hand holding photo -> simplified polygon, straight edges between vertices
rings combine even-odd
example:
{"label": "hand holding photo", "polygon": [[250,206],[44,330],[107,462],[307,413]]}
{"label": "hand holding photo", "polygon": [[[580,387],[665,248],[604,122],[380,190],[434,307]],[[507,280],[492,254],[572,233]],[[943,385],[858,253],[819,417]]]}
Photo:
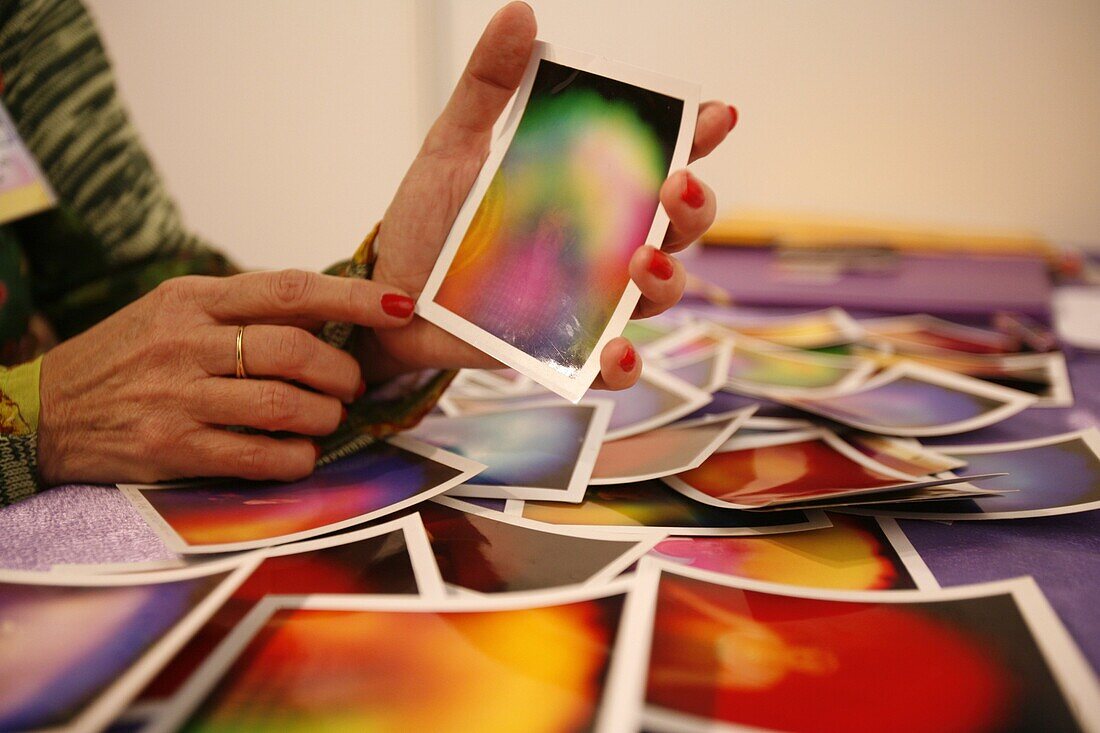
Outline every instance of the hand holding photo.
{"label": "hand holding photo", "polygon": [[456,219],[417,305],[418,314],[569,400],[578,401],[598,373],[602,346],[622,332],[641,294],[627,273],[630,258],[640,245],[661,246],[669,221],[658,200],[659,189],[671,171],[687,164],[698,105],[698,87],[586,54],[537,43],[518,91],[511,117]]}

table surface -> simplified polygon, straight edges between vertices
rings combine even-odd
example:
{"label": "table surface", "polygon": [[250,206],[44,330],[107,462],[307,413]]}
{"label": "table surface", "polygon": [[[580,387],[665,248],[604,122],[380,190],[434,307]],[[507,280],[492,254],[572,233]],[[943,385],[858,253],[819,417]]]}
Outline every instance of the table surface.
{"label": "table surface", "polygon": [[[1100,669],[1100,558],[1100,510],[1079,514],[1023,520],[979,521],[947,523],[911,520],[901,521],[903,529],[940,583],[947,586],[1029,575],[1034,577],[1096,671]],[[53,564],[134,562],[175,557],[114,487],[68,486],[53,489],[0,511],[0,567],[47,571]],[[1068,432],[1096,425],[1100,410],[1100,353],[1066,351],[1076,403],[1073,407],[1030,409],[994,426],[944,440],[954,444],[1010,441]]]}

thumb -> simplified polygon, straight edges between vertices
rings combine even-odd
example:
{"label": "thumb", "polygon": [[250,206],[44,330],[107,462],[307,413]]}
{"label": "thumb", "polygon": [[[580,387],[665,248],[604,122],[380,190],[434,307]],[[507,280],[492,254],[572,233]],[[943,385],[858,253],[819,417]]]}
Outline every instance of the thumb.
{"label": "thumb", "polygon": [[457,147],[480,147],[486,143],[493,126],[519,85],[533,48],[537,28],[533,10],[525,2],[511,2],[496,13],[487,26],[474,49],[461,77],[444,110],[430,131],[424,145],[425,152],[436,152]]}

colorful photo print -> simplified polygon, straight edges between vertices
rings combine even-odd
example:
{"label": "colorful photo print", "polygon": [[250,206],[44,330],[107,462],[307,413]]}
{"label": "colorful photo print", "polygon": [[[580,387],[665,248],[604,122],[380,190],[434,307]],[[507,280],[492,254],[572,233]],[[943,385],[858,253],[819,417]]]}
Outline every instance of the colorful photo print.
{"label": "colorful photo print", "polygon": [[879,493],[896,493],[952,483],[949,479],[914,476],[877,463],[824,428],[745,437],[735,436],[695,469],[661,479],[667,484],[690,499],[717,507],[749,510],[793,505],[810,505],[814,502]]}
{"label": "colorful photo print", "polygon": [[909,362],[902,362],[872,378],[856,390],[815,397],[789,397],[780,392],[768,392],[769,398],[865,431],[888,435],[917,437],[947,435],[971,431],[999,422],[1033,405],[1035,396],[969,377]]}
{"label": "colorful photo print", "polygon": [[695,468],[730,438],[754,412],[754,407],[740,410],[726,418],[677,423],[630,437],[604,443],[597,458],[589,485],[633,483],[675,474]]}
{"label": "colorful photo print", "polygon": [[1072,433],[1017,442],[966,446],[937,446],[938,451],[967,462],[968,471],[976,473],[1004,472],[1009,475],[982,481],[982,487],[1004,493],[963,500],[943,502],[923,502],[919,505],[893,505],[877,508],[872,511],[911,518],[950,520],[977,519],[1014,519],[1074,513],[1100,509],[1100,430],[1094,427]]}
{"label": "colorful photo print", "polygon": [[685,322],[662,338],[649,344],[644,351],[646,355],[666,366],[673,366],[690,361],[706,354],[731,337],[724,332],[719,338],[717,330],[712,328],[705,320],[691,320]]}
{"label": "colorful photo print", "polygon": [[830,526],[824,512],[794,510],[790,511],[756,512],[721,509],[688,499],[657,480],[637,483],[589,487],[583,502],[579,504],[566,504],[554,502],[509,502],[506,512],[529,519],[568,528],[614,527],[621,531],[634,531],[647,528],[673,535],[710,535],[725,536],[758,535],[800,531]]}
{"label": "colorful photo print", "polygon": [[864,334],[864,329],[843,310],[838,307],[824,310],[794,315],[784,315],[730,314],[715,319],[716,325],[744,336],[798,349],[816,349],[848,344],[858,341]]}
{"label": "colorful photo print", "polygon": [[472,478],[486,467],[482,464],[400,435],[385,442],[376,442],[357,453],[321,467],[305,479],[291,483],[228,481],[167,487],[127,485],[119,487],[143,517],[160,534],[170,549],[182,553],[216,553],[264,547],[316,536],[379,518],[440,494]]}
{"label": "colorful photo print", "polygon": [[734,340],[728,374],[727,389],[753,395],[765,390],[780,390],[796,392],[811,392],[825,389],[843,391],[854,389],[864,382],[876,369],[876,362],[870,359],[779,347],[757,340],[740,337]]}
{"label": "colorful photo print", "polygon": [[601,393],[601,399],[609,399],[616,405],[612,413],[605,440],[617,440],[661,427],[692,413],[712,401],[711,394],[687,383],[652,365],[646,365],[637,383],[628,389]]}
{"label": "colorful photo print", "polygon": [[481,593],[495,593],[534,590],[581,584],[605,583],[623,572],[656,544],[663,535],[658,532],[635,536],[594,528],[582,532],[566,531],[522,518],[476,507],[457,500],[442,497],[418,507],[441,575],[449,585]]}
{"label": "colorful photo print", "polygon": [[627,274],[630,257],[641,245],[661,246],[669,219],[658,201],[659,188],[673,169],[685,166],[693,137],[698,103],[698,86],[538,42],[519,90],[511,117],[461,209],[417,305],[418,314],[573,402],[581,398],[599,372],[599,350],[624,329],[640,293]]}
{"label": "colorful photo print", "polygon": [[606,400],[591,400],[575,405],[557,400],[553,402],[542,401],[494,411],[455,417],[428,417],[407,434],[412,437],[485,464],[486,470],[450,491],[450,495],[488,498],[541,499],[576,502],[581,499],[607,431],[608,420],[612,417],[612,405]]}
{"label": "colorful photo print", "polygon": [[191,731],[270,730],[286,731],[359,730],[386,733],[467,731],[545,733],[612,733],[625,730],[601,708],[617,638],[628,582],[619,581],[596,588],[471,598],[463,597],[429,603],[360,596],[268,597],[249,615],[173,701],[172,708],[149,729],[155,733],[184,729]]}
{"label": "colorful photo print", "polygon": [[1034,407],[1068,407],[1074,404],[1073,392],[1064,355],[1060,351],[1034,354],[996,355],[973,354],[960,352],[898,352],[888,346],[882,350],[863,350],[869,357],[886,366],[905,360],[972,377],[1031,394],[1037,397]]}
{"label": "colorful photo print", "polygon": [[1094,675],[1031,578],[947,589],[874,592],[799,589],[653,562],[643,562],[623,635],[634,640],[646,628],[651,642],[630,645],[613,684],[645,696],[647,729],[661,731],[780,730],[784,731],[1001,732],[1096,730],[1100,722],[1100,695]]}
{"label": "colorful photo print", "polygon": [[891,590],[938,587],[931,573],[894,521],[887,518],[854,517],[829,513],[831,527],[770,537],[670,537],[662,540],[648,555],[672,563],[760,581],[807,587],[849,590]]}
{"label": "colorful photo print", "polygon": [[731,344],[723,342],[708,350],[682,360],[675,364],[665,363],[664,366],[669,374],[688,383],[710,394],[722,388],[727,382],[731,356]]}
{"label": "colorful photo print", "polygon": [[890,437],[855,431],[844,432],[842,437],[846,443],[878,463],[910,475],[917,476],[932,475],[962,468],[967,465],[966,461],[926,447],[915,439]]}
{"label": "colorful photo print", "polygon": [[267,595],[352,594],[416,595],[439,600],[446,595],[444,585],[434,561],[426,533],[417,514],[411,514],[394,521],[333,536],[278,546],[260,551],[262,560],[188,642],[142,692],[140,701],[147,703],[170,698],[242,619]]}
{"label": "colorful photo print", "polygon": [[234,558],[180,570],[112,576],[71,575],[58,572],[37,573],[0,570],[0,726],[0,730],[99,730],[107,726],[255,566],[256,558]]}
{"label": "colorful photo print", "polygon": [[1019,341],[1003,333],[958,324],[925,314],[863,320],[859,322],[871,339],[885,341],[899,350],[962,352],[972,354],[1011,354],[1020,351]]}

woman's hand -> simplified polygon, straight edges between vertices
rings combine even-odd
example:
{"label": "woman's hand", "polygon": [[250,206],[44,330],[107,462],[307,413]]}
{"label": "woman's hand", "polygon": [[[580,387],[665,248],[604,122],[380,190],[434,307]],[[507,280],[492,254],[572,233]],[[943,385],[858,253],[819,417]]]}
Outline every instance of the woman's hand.
{"label": "woman's hand", "polygon": [[[406,326],[413,304],[406,292],[378,283],[289,270],[245,274],[227,278],[183,277],[169,281],[86,332],[51,349],[43,358],[40,383],[39,474],[45,483],[134,481],[151,482],[169,478],[228,475],[251,479],[294,480],[312,472],[318,453],[308,438],[242,434],[224,430],[229,424],[315,437],[332,433],[344,417],[343,403],[351,402],[364,388],[359,365],[353,357],[321,341],[309,330],[328,319],[349,322],[374,330]],[[246,325],[242,340],[243,364],[247,375],[269,379],[235,379],[237,326]]]}
{"label": "woman's hand", "polygon": [[[488,155],[493,125],[518,87],[531,53],[536,33],[535,19],[529,6],[515,1],[498,12],[488,25],[444,111],[432,127],[386,213],[380,230],[374,279],[400,288],[416,298],[423,288],[461,206]],[[686,279],[682,265],[670,256],[701,236],[715,219],[715,198],[712,190],[685,170],[673,173],[663,184],[659,197],[672,222],[661,251],[642,246],[632,258],[628,271],[643,294],[633,316],[643,318],[659,314],[680,300]],[[408,327],[361,338],[358,356],[368,381],[381,381],[397,373],[428,367],[493,367],[499,364],[473,347],[424,320],[416,317]],[[640,362],[628,340],[620,337],[608,343],[600,357],[601,370],[594,386],[615,389],[630,387],[641,374]],[[737,121],[734,108],[710,101],[699,109],[691,160],[705,156],[721,143]]]}

